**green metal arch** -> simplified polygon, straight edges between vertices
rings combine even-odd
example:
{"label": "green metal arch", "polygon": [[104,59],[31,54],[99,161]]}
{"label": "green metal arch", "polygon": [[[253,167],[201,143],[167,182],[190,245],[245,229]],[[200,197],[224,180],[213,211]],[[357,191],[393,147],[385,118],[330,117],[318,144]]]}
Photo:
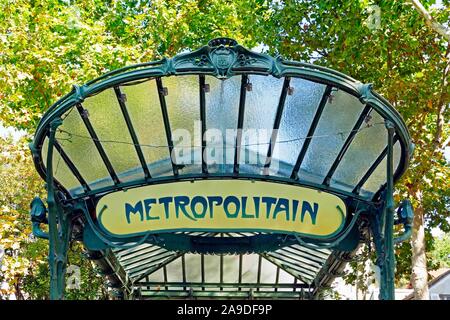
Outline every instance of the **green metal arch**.
{"label": "green metal arch", "polygon": [[[316,249],[327,248],[334,250],[310,284],[314,287],[314,296],[336,276],[331,270],[340,271],[349,258],[355,254],[355,249],[361,241],[359,226],[371,231],[382,275],[381,299],[390,299],[394,297],[393,287],[394,269],[393,232],[394,219],[393,181],[398,179],[406,170],[413,148],[407,127],[399,114],[388,101],[373,91],[372,85],[362,83],[337,71],[315,65],[287,60],[249,51],[230,38],[218,38],[210,41],[208,45],[197,50],[157,61],[130,66],[110,72],[81,86],[74,86],[71,92],[55,103],[45,114],[39,124],[33,141],[30,146],[37,171],[47,181],[48,199],[49,233],[41,232],[39,225],[45,223],[45,207],[38,201],[34,201],[34,211],[33,229],[37,236],[49,238],[49,259],[51,274],[51,298],[62,298],[64,290],[63,284],[69,243],[72,239],[92,244],[101,265],[110,264],[104,257],[109,247],[126,249],[141,243],[162,246],[172,251],[196,252],[208,254],[217,253],[220,246],[220,254],[227,253],[257,252],[261,254],[295,244],[305,248],[312,246]],[[131,188],[151,184],[168,183],[185,180],[237,178],[228,174],[203,173],[199,174],[182,174],[174,176],[135,180],[93,190],[86,189],[82,196],[73,196],[52,176],[52,155],[57,127],[62,123],[61,116],[68,110],[88,97],[115,86],[144,79],[183,75],[209,75],[221,79],[250,74],[278,77],[296,77],[327,85],[326,91],[335,87],[356,97],[365,105],[374,109],[385,119],[388,138],[386,149],[377,158],[365,175],[370,176],[383,158],[387,160],[387,181],[370,200],[359,195],[357,187],[351,192],[332,187],[326,182],[319,184],[297,179],[266,175],[239,173],[238,179],[264,180],[313,188],[335,194],[344,200],[350,214],[345,222],[345,228],[325,242],[314,239],[301,239],[298,235],[258,234],[244,238],[227,238],[218,242],[217,238],[186,234],[181,235],[172,233],[129,237],[123,241],[103,233],[89,218],[97,200],[107,193],[123,188]],[[393,175],[393,151],[396,138],[401,146],[400,164]],[[41,153],[44,140],[49,135],[49,152],[47,156],[47,169]],[[69,201],[62,201],[59,192],[63,192]],[[122,273],[107,267],[111,275]],[[81,221],[84,214],[88,224]],[[301,272],[297,277],[303,282]],[[410,226],[403,222],[405,229]],[[406,234],[398,239],[406,239]],[[119,284],[121,280],[116,279],[115,283]]]}

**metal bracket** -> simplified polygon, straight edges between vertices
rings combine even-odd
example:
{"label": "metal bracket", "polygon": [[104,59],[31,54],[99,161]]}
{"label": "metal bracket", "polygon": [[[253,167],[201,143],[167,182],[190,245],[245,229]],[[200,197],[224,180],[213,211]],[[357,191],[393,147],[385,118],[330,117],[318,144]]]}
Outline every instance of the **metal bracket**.
{"label": "metal bracket", "polygon": [[310,249],[329,249],[337,246],[348,236],[350,232],[353,228],[357,221],[361,213],[366,211],[366,209],[362,209],[355,212],[355,213],[351,221],[343,233],[335,240],[329,243],[318,244],[312,245],[307,242],[306,242],[296,235],[295,237],[300,245]]}
{"label": "metal bracket", "polygon": [[41,229],[41,224],[48,224],[47,213],[47,209],[44,203],[39,197],[35,197],[31,203],[31,212],[30,212],[32,224],[32,231],[33,235],[39,238],[45,239],[49,240],[49,234]]}
{"label": "metal bracket", "polygon": [[397,244],[409,239],[411,237],[412,231],[412,226],[413,222],[414,214],[413,208],[411,202],[408,200],[403,200],[400,205],[397,211],[397,215],[399,216],[398,220],[397,220],[393,223],[397,225],[399,224],[403,224],[404,228],[404,233],[399,236],[394,238],[394,244]]}

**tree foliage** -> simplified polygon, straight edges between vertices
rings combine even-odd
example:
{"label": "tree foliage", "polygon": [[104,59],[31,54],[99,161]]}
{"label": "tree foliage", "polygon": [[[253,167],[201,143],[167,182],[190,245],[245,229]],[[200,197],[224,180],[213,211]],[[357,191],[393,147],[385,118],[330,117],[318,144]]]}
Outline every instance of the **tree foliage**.
{"label": "tree foliage", "polygon": [[32,165],[25,142],[12,143],[12,139],[0,139],[1,148],[0,159],[0,182],[2,186],[2,191],[0,195],[0,244],[5,252],[0,267],[0,279],[1,287],[0,296],[6,296],[14,293],[18,299],[22,295],[20,288],[22,279],[37,265],[43,262],[42,256],[37,259],[30,260],[23,253],[30,240],[31,228],[28,209],[31,199],[36,195],[43,195],[42,180],[37,177]]}
{"label": "tree foliage", "polygon": [[[49,271],[47,258],[48,248],[48,241],[32,237],[29,208],[31,200],[36,196],[45,197],[42,179],[37,174],[28,153],[27,138],[25,137],[16,142],[9,138],[0,138],[0,182],[2,189],[0,196],[0,245],[4,251],[4,255],[0,264],[0,299],[14,297],[18,299],[32,298],[37,299],[46,299],[49,295]],[[92,299],[98,297],[107,297],[108,293],[105,289],[101,278],[92,267],[91,262],[82,256],[82,247],[76,243],[69,252],[69,265],[73,265],[80,269],[81,280],[78,286],[73,286],[73,290],[67,290],[67,298]]]}
{"label": "tree foliage", "polygon": [[145,2],[137,0],[100,0],[78,1],[44,0],[0,0],[0,108],[1,120],[7,125],[33,130],[42,114],[55,101],[69,91],[74,84],[82,84],[106,72],[126,65],[154,60],[163,56],[170,56],[182,50],[199,47],[211,39],[220,36],[231,36],[243,44],[251,46],[255,45],[253,25],[259,26],[267,13],[264,1],[231,1],[217,0],[207,1],[179,0]]}
{"label": "tree foliage", "polygon": [[[450,168],[443,155],[444,148],[448,145],[450,131],[449,120],[450,88],[448,84],[450,56],[450,44],[432,29],[428,27],[425,21],[409,3],[404,1],[300,1],[286,0],[277,3],[270,23],[278,29],[276,33],[268,27],[259,40],[270,46],[271,51],[289,58],[309,61],[336,69],[367,83],[373,83],[377,91],[383,94],[400,112],[406,121],[415,144],[415,155],[407,173],[396,187],[396,200],[410,198],[416,210],[415,225],[415,235],[420,234],[420,226],[425,226],[425,238],[417,237],[413,249],[425,244],[427,250],[431,250],[434,240],[429,231],[435,227],[449,233],[450,201]],[[404,277],[411,273],[411,266],[417,264],[417,255],[411,256],[411,244],[405,243],[397,248],[398,271],[397,276]],[[435,1],[423,1],[424,6],[431,11],[437,22],[444,24],[450,20],[449,1],[442,1],[442,6],[434,9],[429,8]],[[434,268],[429,259],[429,267]]]}
{"label": "tree foliage", "polygon": [[434,244],[434,247],[431,253],[430,259],[432,259],[436,265],[440,268],[450,268],[450,234],[445,234],[444,236],[437,239],[436,240]]}

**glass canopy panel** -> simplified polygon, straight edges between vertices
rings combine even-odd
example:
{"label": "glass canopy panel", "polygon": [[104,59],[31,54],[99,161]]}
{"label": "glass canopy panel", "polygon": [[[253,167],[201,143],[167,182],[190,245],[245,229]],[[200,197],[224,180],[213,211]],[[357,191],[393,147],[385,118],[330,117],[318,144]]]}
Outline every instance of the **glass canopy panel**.
{"label": "glass canopy panel", "polygon": [[[53,165],[53,175],[57,181],[65,187],[73,196],[78,195],[84,192],[84,190],[65,162],[62,158],[60,153],[56,150],[54,150],[52,159]],[[46,165],[47,162],[48,142],[48,138],[45,138],[42,148],[43,161]]]}
{"label": "glass canopy panel", "polygon": [[[182,263],[181,258],[177,258],[177,259],[168,264],[167,263],[166,270],[167,278],[167,282],[180,282],[182,281],[178,281],[183,278],[182,269]],[[179,290],[183,288],[181,287],[176,287],[173,289],[177,289]]]}
{"label": "glass canopy panel", "polygon": [[200,111],[199,84],[199,75],[190,75],[188,76],[177,76],[167,77],[162,79],[163,86],[167,88],[168,93],[165,98],[167,105],[167,110],[171,128],[173,142],[175,147],[174,150],[176,164],[185,166],[180,169],[180,173],[184,174],[191,173],[201,173],[201,134]]}
{"label": "glass canopy panel", "polygon": [[191,266],[191,267],[187,273],[186,271],[186,281],[188,282],[192,282],[197,283],[201,282],[201,255],[197,254],[185,254],[185,262],[188,262]]}
{"label": "glass canopy panel", "polygon": [[364,107],[360,101],[355,97],[341,90],[334,89],[328,100],[318,124],[301,167],[299,174],[300,179],[307,180],[316,183],[322,183],[325,177],[336,158],[358,119]]}
{"label": "glass canopy panel", "polygon": [[[163,290],[166,298],[182,295],[188,292],[207,292],[212,296],[219,292],[249,291],[253,287],[256,291],[271,292],[277,291],[290,292],[301,291],[295,286],[301,284],[311,285],[324,263],[329,257],[331,251],[326,249],[310,249],[297,245],[281,248],[275,251],[262,254],[222,255],[195,254],[191,253],[182,254],[170,251],[154,245],[144,244],[128,249],[113,249],[116,258],[133,283],[135,288],[149,295],[160,295]],[[233,237],[237,235],[236,233],[217,233],[216,236]],[[197,232],[188,234],[202,236],[211,234]],[[279,283],[281,287],[274,289]]]}
{"label": "glass canopy panel", "polygon": [[[321,183],[358,119],[364,107],[357,98],[341,90],[333,89],[332,96],[327,102],[300,170],[301,179]],[[242,146],[243,150],[240,161],[242,173],[260,174],[265,161],[284,79],[278,79],[271,76],[249,75],[249,81],[252,85],[251,90],[246,92]],[[120,88],[125,98],[125,103],[148,167],[153,177],[172,174],[169,152],[155,79],[148,79],[143,81],[123,84]],[[287,95],[274,150],[270,174],[289,177],[325,90],[325,85],[294,77],[289,84],[294,93]],[[114,89],[108,89],[98,94],[87,98],[83,105],[105,151],[121,181],[139,180],[143,178],[143,172]],[[162,78],[163,86],[168,88],[168,94],[165,98],[174,142],[186,146],[178,160],[189,162],[181,173],[201,173],[201,139],[199,75]],[[205,77],[210,89],[205,95],[207,142],[207,161],[212,152],[221,153],[216,147],[224,144],[221,164],[208,166],[208,172],[231,173],[233,168],[235,136],[239,107],[241,76],[223,80],[210,76]],[[337,167],[331,179],[331,186],[346,191],[352,190],[386,146],[387,135],[383,117],[373,109],[365,120]],[[56,136],[61,147],[93,190],[114,184],[77,109],[73,107],[62,116],[64,121]],[[384,161],[362,187],[361,194],[370,197],[385,183]],[[57,165],[61,175],[56,178],[75,195],[81,192],[80,184],[65,163]],[[398,141],[395,148],[397,168],[400,158],[400,145]],[[41,155],[46,156],[46,148]]]}
{"label": "glass canopy panel", "polygon": [[[372,196],[376,192],[385,184],[387,180],[386,175],[386,155],[380,163],[361,189],[361,195],[368,197]],[[393,167],[395,172],[400,163],[401,153],[401,147],[398,141],[394,145],[394,149],[393,160],[394,164]]]}
{"label": "glass canopy panel", "polygon": [[298,155],[305,141],[309,129],[326,86],[324,85],[299,78],[291,78],[290,87],[294,90],[291,95],[287,95],[283,111],[271,162],[271,174],[280,176],[289,177],[297,160]]}
{"label": "glass canopy panel", "polygon": [[220,282],[220,256],[216,255],[204,255],[204,263],[205,281],[208,282],[216,283]]}
{"label": "glass canopy panel", "polygon": [[[207,76],[205,81],[210,87],[210,92],[205,94],[206,114],[206,127],[207,131],[206,140],[206,160],[208,164],[208,172],[215,173],[231,173],[233,169],[235,138],[235,131],[237,127],[241,77],[237,76],[223,81],[211,76]],[[227,139],[227,131],[229,134]]]}
{"label": "glass canopy panel", "polygon": [[129,115],[138,139],[149,170],[152,177],[155,177],[172,174],[170,157],[161,110],[157,87],[155,80],[149,80],[144,82],[136,84],[124,84],[121,88],[122,93],[126,95],[126,104]]}
{"label": "glass canopy panel", "polygon": [[249,75],[249,81],[251,84],[251,91],[247,91],[246,95],[244,119],[241,144],[242,148],[239,164],[241,165],[240,172],[247,173],[254,173],[259,174],[265,163],[268,149],[278,105],[284,79],[279,79],[271,76]]}
{"label": "glass canopy panel", "polygon": [[383,151],[387,144],[387,130],[386,130],[383,117],[373,109],[367,118],[367,122],[363,123],[360,130],[356,135],[346,152],[333,176],[331,180],[331,186],[351,192],[356,185],[368,170],[372,164]]}
{"label": "glass canopy panel", "polygon": [[142,168],[124,118],[114,89],[108,89],[85,99],[82,107],[88,111],[89,119],[111,163],[121,182],[133,180],[144,179],[144,174]]}
{"label": "glass canopy panel", "polygon": [[75,107],[70,109],[62,116],[63,122],[56,132],[56,137],[59,143],[65,152],[77,168],[82,176],[93,190],[103,187],[113,185],[113,182],[83,122],[80,115]]}
{"label": "glass canopy panel", "polygon": [[[143,279],[139,281],[136,285],[141,286],[141,290],[150,292],[152,291],[156,292],[160,290],[183,290],[188,291],[192,288],[195,291],[250,291],[249,285],[267,284],[264,287],[256,290],[269,291],[293,291],[293,287],[281,288],[275,289],[269,285],[279,284],[291,286],[296,283],[296,279],[290,274],[285,271],[280,269],[272,262],[256,254],[232,255],[203,255],[188,253],[170,262],[163,268],[158,269],[151,273]],[[245,286],[239,286],[239,277],[241,277],[241,283]],[[185,283],[183,280],[183,272],[185,276]],[[202,271],[204,280],[202,282]],[[239,265],[241,260],[241,268]]]}
{"label": "glass canopy panel", "polygon": [[[222,255],[221,257],[223,266],[222,269],[222,281],[226,283],[231,283],[236,284],[238,283],[239,265],[239,256],[237,255]],[[236,290],[233,288],[223,288],[224,291],[231,291]]]}
{"label": "glass canopy panel", "polygon": [[[277,267],[272,263],[265,259],[261,259],[261,269],[260,282],[263,283],[274,283],[277,281],[276,276],[276,271]],[[275,289],[271,289],[270,291],[271,291]]]}

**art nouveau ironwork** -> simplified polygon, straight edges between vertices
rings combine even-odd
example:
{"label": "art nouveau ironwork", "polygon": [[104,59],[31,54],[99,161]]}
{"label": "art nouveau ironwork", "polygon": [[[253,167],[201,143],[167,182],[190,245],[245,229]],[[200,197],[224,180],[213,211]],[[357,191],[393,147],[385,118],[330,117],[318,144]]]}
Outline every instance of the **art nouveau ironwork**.
{"label": "art nouveau ironwork", "polygon": [[[393,184],[406,170],[413,148],[405,123],[391,105],[367,85],[333,70],[311,64],[289,61],[250,51],[228,38],[218,38],[198,50],[153,62],[130,66],[110,72],[82,86],[77,86],[48,110],[39,123],[34,140],[30,145],[37,171],[47,183],[47,208],[38,198],[31,204],[34,235],[49,239],[49,260],[51,272],[51,298],[63,299],[68,244],[72,241],[83,241],[89,259],[94,260],[120,298],[166,297],[295,298],[319,298],[321,290],[328,287],[364,242],[374,242],[381,271],[381,299],[394,299],[394,243],[407,238],[411,230],[412,208],[407,200],[398,205],[398,219],[394,219]],[[250,229],[237,222],[232,229],[218,230],[214,228],[197,230],[194,222],[176,230],[143,232],[118,236],[106,231],[99,222],[102,211],[96,206],[103,199],[131,189],[205,180],[217,182],[243,180],[312,189],[320,194],[336,196],[345,206],[344,224],[336,233],[322,238],[281,229]],[[254,282],[243,279],[246,259],[257,259]],[[205,261],[215,256],[219,279],[208,280]],[[135,202],[129,209],[143,217],[145,206],[148,219],[151,201]],[[393,233],[394,224],[403,224],[406,232],[395,239]],[[181,276],[170,281],[167,269],[175,265]],[[278,200],[273,207],[287,216],[289,210]],[[320,200],[304,209],[317,214]],[[260,274],[274,275],[273,281],[264,284]],[[280,283],[280,272],[290,277],[291,283]],[[40,228],[46,222],[49,226],[48,234]],[[197,198],[197,204],[205,203],[206,196]],[[270,208],[266,198],[267,217],[273,213]],[[189,268],[194,268],[195,277],[190,277]],[[273,267],[266,273],[265,262]],[[224,268],[237,277],[231,279]]]}

